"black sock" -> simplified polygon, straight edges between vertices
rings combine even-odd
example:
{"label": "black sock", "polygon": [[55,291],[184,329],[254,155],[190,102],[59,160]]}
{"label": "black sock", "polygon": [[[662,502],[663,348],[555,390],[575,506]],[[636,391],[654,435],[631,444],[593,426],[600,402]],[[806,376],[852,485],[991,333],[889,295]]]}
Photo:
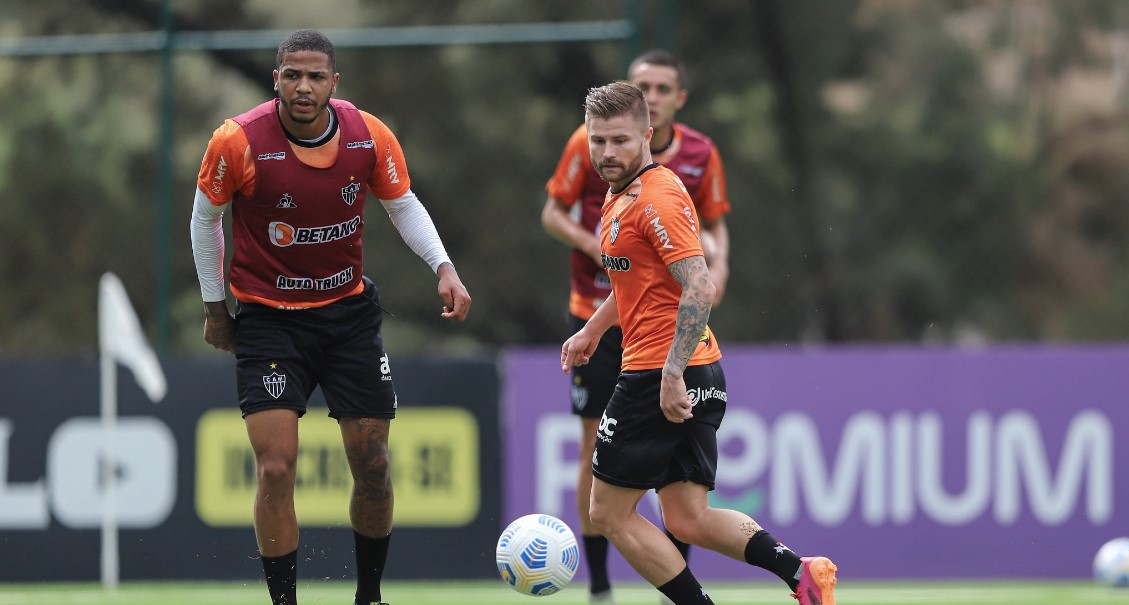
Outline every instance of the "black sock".
{"label": "black sock", "polygon": [[680,541],[668,530],[664,531],[668,537],[676,546],[683,557],[684,560],[688,562],[689,551],[690,549],[690,544]]}
{"label": "black sock", "polygon": [[261,556],[268,589],[273,605],[296,605],[296,570],[297,556],[296,551],[277,557],[271,557]]}
{"label": "black sock", "polygon": [[381,601],[381,594],[380,585],[387,558],[390,539],[390,534],[382,538],[369,538],[354,531],[355,550],[357,570],[357,589],[355,595],[355,603],[361,605],[367,605]]}
{"label": "black sock", "polygon": [[693,575],[687,566],[673,579],[658,588],[659,591],[677,605],[712,605],[713,602]]}
{"label": "black sock", "polygon": [[749,564],[766,569],[779,577],[786,582],[794,593],[799,583],[797,572],[802,563],[799,556],[790,549],[779,542],[768,531],[760,530],[750,539],[745,548],[744,557]]}
{"label": "black sock", "polygon": [[607,557],[609,542],[606,537],[599,535],[591,536],[583,534],[584,551],[590,577],[590,593],[595,594],[610,590],[610,583],[607,566]]}

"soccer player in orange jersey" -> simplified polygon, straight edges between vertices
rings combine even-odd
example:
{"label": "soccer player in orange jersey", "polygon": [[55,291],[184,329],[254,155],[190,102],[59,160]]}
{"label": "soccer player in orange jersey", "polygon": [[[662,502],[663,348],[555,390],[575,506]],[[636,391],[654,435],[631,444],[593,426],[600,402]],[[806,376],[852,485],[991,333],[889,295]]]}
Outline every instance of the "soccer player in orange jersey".
{"label": "soccer player in orange jersey", "polygon": [[[382,312],[377,288],[362,272],[363,209],[368,193],[378,199],[406,243],[436,272],[443,319],[464,321],[471,302],[425,208],[411,190],[406,161],[395,135],[378,119],[347,102],[331,98],[339,83],[333,43],[316,30],[299,30],[287,36],[279,46],[274,81],[278,97],[225,122],[213,134],[199,172],[191,228],[193,252],[205,308],[204,338],[211,346],[234,353],[240,406],[258,467],[253,525],[273,605],[295,605],[298,532],[294,503],[299,420],[314,389],[321,386],[331,417],[338,421],[354,483],[349,511],[354,536],[357,576],[356,605],[381,602],[381,583],[392,526],[393,500],[387,437],[398,405],[390,365],[381,340]],[[225,300],[223,212],[231,209],[234,248],[228,284],[238,304],[233,318]]]}
{"label": "soccer player in orange jersey", "polygon": [[611,280],[612,294],[562,347],[562,371],[588,363],[605,331],[618,321],[623,328],[623,371],[599,424],[592,463],[593,481],[590,509],[590,520],[638,572],[676,605],[696,605],[713,603],[673,543],[636,509],[641,498],[650,488],[657,491],[667,529],[681,540],[769,570],[786,582],[801,605],[835,605],[836,566],[826,557],[799,557],[743,512],[710,507],[707,494],[714,486],[718,456],[716,434],[724,416],[728,397],[719,346],[708,324],[715,289],[701,249],[697,211],[677,174],[652,161],[649,144],[653,134],[643,93],[630,82],[617,82],[590,90],[584,103],[591,163],[610,186],[601,215],[600,256]]}
{"label": "soccer player in orange jersey", "polygon": [[[673,54],[657,48],[641,54],[630,65],[627,76],[644,92],[655,133],[649,144],[653,159],[679,175],[695,204],[702,227],[701,233],[711,280],[715,284],[714,306],[721,301],[728,275],[728,230],[724,219],[730,208],[720,152],[708,137],[674,119],[687,100],[685,65]],[[572,248],[570,268],[569,328],[575,333],[610,293],[610,282],[600,263],[598,233],[600,214],[607,186],[589,160],[587,129],[583,124],[576,129],[566,145],[555,172],[545,186],[548,194],[542,213],[542,224],[551,234]],[[598,422],[614,388],[622,361],[622,334],[618,325],[608,329],[589,364],[573,372],[571,390],[572,411],[581,420],[580,460],[588,460],[592,455]],[[607,539],[597,533],[587,516],[592,477],[587,465],[581,464],[577,477],[577,502],[583,546],[589,574],[590,600],[592,604],[613,602],[607,568]],[[690,546],[676,542],[685,557]]]}

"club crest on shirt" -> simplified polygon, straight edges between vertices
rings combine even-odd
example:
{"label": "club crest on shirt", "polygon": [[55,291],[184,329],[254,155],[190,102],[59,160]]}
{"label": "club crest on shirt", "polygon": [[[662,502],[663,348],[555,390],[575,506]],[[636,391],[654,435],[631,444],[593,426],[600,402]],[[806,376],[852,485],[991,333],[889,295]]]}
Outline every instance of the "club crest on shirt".
{"label": "club crest on shirt", "polygon": [[268,392],[274,399],[278,399],[284,391],[286,384],[286,376],[277,372],[272,372],[272,373],[263,377],[263,382],[264,386]]}
{"label": "club crest on shirt", "polygon": [[350,206],[354,204],[360,191],[361,187],[359,183],[353,182],[341,189],[341,193],[343,201]]}
{"label": "club crest on shirt", "polygon": [[618,217],[612,219],[610,231],[610,243],[614,244],[617,238],[620,231],[620,222]]}

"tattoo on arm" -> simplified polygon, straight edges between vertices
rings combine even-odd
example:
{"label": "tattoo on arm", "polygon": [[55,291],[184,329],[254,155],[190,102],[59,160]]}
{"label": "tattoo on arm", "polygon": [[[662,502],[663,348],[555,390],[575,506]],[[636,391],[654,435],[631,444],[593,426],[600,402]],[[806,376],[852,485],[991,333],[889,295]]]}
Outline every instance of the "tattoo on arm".
{"label": "tattoo on arm", "polygon": [[694,256],[671,263],[668,267],[675,279],[683,288],[678,310],[674,337],[666,363],[668,367],[676,368],[680,371],[684,370],[697,347],[706,328],[712,304],[708,289],[710,286],[709,273],[703,256]]}

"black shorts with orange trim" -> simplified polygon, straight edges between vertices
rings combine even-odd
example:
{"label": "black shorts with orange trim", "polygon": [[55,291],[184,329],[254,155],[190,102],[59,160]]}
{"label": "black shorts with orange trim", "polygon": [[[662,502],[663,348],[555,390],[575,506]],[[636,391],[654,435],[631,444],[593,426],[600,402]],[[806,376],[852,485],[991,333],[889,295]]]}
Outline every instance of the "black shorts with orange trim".
{"label": "black shorts with orange trim", "polygon": [[243,416],[266,409],[284,408],[296,410],[300,416],[305,414],[309,398],[317,386],[321,387],[331,418],[352,417],[395,418],[397,402],[389,361],[383,346],[381,331],[383,315],[376,286],[366,278],[363,293],[347,297],[323,307],[300,310],[282,310],[255,303],[240,302],[237,307],[235,340],[236,376],[240,406]]}
{"label": "black shorts with orange trim", "polygon": [[598,428],[592,467],[595,477],[613,485],[634,489],[659,489],[674,482],[689,481],[714,489],[718,455],[716,434],[724,416],[727,403],[726,380],[719,361],[711,364],[687,367],[684,373],[685,384],[693,405],[692,418],[682,423],[673,423],[666,419],[660,407],[661,369],[623,372]]}

